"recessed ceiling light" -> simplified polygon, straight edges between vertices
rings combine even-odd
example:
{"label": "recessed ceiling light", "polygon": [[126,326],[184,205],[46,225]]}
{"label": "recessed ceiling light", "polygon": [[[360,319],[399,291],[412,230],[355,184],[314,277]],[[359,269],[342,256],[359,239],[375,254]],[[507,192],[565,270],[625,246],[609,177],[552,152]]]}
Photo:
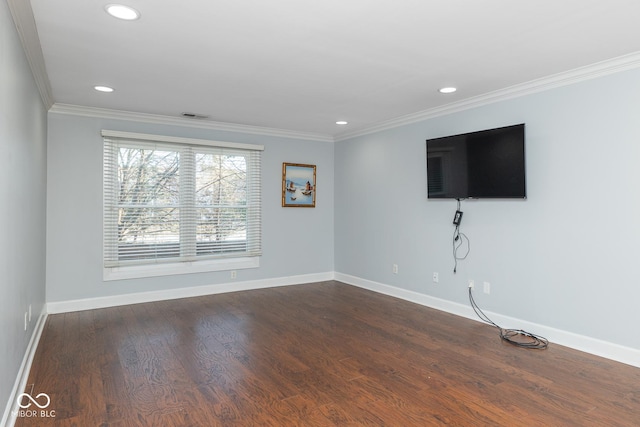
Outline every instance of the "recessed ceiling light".
{"label": "recessed ceiling light", "polygon": [[457,90],[457,88],[453,87],[444,87],[440,89],[439,88],[439,92],[444,94],[456,92]]}
{"label": "recessed ceiling light", "polygon": [[119,4],[109,4],[105,6],[105,10],[112,16],[124,20],[135,20],[140,18],[140,13],[135,9],[128,6],[123,5]]}
{"label": "recessed ceiling light", "polygon": [[336,124],[339,125],[347,125],[348,123],[349,122],[345,121],[341,120],[343,121],[336,121]]}
{"label": "recessed ceiling light", "polygon": [[94,89],[97,91],[103,92],[107,93],[114,92],[114,89],[110,87],[106,86],[96,85],[98,86],[94,86]]}

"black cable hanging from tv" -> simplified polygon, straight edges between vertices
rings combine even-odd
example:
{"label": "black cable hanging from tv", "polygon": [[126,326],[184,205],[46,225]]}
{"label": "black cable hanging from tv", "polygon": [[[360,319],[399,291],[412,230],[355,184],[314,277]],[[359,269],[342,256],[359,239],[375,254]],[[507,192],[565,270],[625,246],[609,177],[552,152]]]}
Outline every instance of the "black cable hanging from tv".
{"label": "black cable hanging from tv", "polygon": [[506,342],[521,348],[538,349],[542,350],[548,348],[549,342],[546,338],[520,329],[507,329],[503,328],[494,322],[482,311],[474,300],[471,286],[468,289],[469,298],[471,306],[476,314],[482,321],[491,325],[498,329],[500,334],[500,338]]}
{"label": "black cable hanging from tv", "polygon": [[[548,348],[549,343],[547,339],[541,336],[519,329],[507,329],[503,328],[494,322],[482,311],[473,298],[472,287],[469,285],[468,293],[470,304],[477,316],[484,322],[496,327],[500,332],[500,338],[506,342],[515,346],[523,348],[538,349],[544,349]],[[470,242],[467,236],[460,231],[461,222],[463,214],[461,210],[461,199],[457,199],[457,208],[454,216],[453,223],[455,226],[453,238],[454,275],[457,271],[457,262],[466,259],[470,251]],[[459,250],[465,241],[467,245],[467,249],[463,256],[458,255]]]}
{"label": "black cable hanging from tv", "polygon": [[[455,226],[452,243],[453,247],[454,268],[453,271],[454,275],[457,271],[458,260],[459,261],[466,259],[470,251],[470,240],[465,234],[460,231],[461,222],[463,213],[460,209],[461,209],[461,199],[457,199],[457,209],[455,213],[453,223]],[[464,255],[460,256],[458,253],[459,249],[463,246],[465,242],[467,247]]]}

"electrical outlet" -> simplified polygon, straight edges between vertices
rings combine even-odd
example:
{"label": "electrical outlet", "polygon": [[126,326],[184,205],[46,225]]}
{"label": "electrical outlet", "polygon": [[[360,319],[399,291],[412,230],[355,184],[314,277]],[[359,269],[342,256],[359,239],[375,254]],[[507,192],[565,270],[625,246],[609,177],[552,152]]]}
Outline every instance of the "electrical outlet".
{"label": "electrical outlet", "polygon": [[231,271],[231,279],[236,279],[237,277],[237,271],[233,270],[235,271]]}
{"label": "electrical outlet", "polygon": [[398,274],[398,266],[397,264],[393,264],[392,269],[393,274]]}
{"label": "electrical outlet", "polygon": [[474,289],[475,286],[474,281],[473,279],[469,279],[468,282],[468,287],[472,289]]}
{"label": "electrical outlet", "polygon": [[433,275],[433,282],[435,283],[439,283],[439,276],[438,272],[434,272]]}
{"label": "electrical outlet", "polygon": [[490,283],[485,281],[484,283],[483,281],[483,289],[485,294],[490,294]]}

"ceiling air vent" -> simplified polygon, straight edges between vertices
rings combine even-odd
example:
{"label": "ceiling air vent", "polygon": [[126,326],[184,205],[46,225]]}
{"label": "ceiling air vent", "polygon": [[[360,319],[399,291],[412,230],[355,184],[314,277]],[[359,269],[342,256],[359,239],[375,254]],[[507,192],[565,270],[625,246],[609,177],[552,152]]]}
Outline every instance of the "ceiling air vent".
{"label": "ceiling air vent", "polygon": [[194,119],[205,119],[209,118],[209,116],[201,114],[194,113],[188,112],[184,112],[180,114],[182,117]]}

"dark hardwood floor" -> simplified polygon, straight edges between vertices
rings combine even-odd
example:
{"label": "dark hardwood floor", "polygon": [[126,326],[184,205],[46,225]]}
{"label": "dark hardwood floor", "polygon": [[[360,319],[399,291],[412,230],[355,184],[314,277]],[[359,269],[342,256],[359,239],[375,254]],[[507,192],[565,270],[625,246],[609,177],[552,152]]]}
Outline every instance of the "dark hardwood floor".
{"label": "dark hardwood floor", "polygon": [[49,316],[30,372],[30,394],[48,393],[55,417],[18,418],[17,426],[399,426],[459,425],[464,426],[640,426],[640,369],[552,344],[548,350],[524,350],[500,341],[496,328],[334,281],[312,284],[224,294],[55,315]]}

